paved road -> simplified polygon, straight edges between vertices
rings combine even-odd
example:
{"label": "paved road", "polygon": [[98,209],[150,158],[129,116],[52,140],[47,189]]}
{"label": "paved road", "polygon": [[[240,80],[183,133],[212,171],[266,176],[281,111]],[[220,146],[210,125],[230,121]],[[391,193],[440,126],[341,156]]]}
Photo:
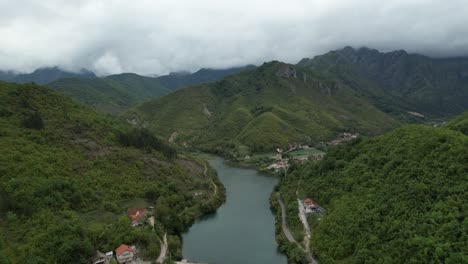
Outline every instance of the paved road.
{"label": "paved road", "polygon": [[276,192],[276,196],[281,208],[282,220],[282,230],[289,242],[298,244],[297,242],[292,235],[287,225],[286,216],[286,209],[284,204],[282,200],[279,192]]}
{"label": "paved road", "polygon": [[300,199],[296,199],[298,200],[299,218],[303,224],[305,233],[304,239],[305,251],[309,259],[311,264],[316,264],[318,263],[314,258],[312,255],[312,251],[310,247],[310,227],[308,223],[303,203]]}
{"label": "paved road", "polygon": [[292,235],[287,225],[286,216],[286,209],[279,192],[276,192],[276,196],[281,208],[282,214],[282,226],[283,232],[287,238],[289,242],[297,244],[307,255],[310,264],[318,264],[317,260],[313,257],[310,248],[309,250],[309,245],[308,240],[309,242],[309,237],[307,234],[305,238],[306,244],[307,249],[304,249],[301,245],[301,244],[296,241]]}
{"label": "paved road", "polygon": [[165,260],[167,253],[168,246],[167,239],[167,232],[164,234],[163,241],[161,241],[161,249],[160,254],[156,261],[157,263],[161,263]]}
{"label": "paved road", "polygon": [[300,199],[297,199],[298,202],[299,216],[300,219],[303,224],[306,236],[310,235],[310,228],[307,219],[303,203]]}

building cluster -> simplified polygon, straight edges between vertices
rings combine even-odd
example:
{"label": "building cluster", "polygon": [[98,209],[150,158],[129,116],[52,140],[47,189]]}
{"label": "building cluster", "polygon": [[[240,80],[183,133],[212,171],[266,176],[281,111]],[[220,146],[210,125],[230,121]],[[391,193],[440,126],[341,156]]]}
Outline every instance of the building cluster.
{"label": "building cluster", "polygon": [[288,150],[284,150],[284,149],[280,147],[276,148],[276,154],[272,158],[276,161],[267,167],[268,170],[274,170],[276,173],[282,170],[286,170],[289,168],[290,162],[300,163],[301,164],[309,160],[322,160],[325,154],[326,153],[311,155],[299,156],[289,159],[284,157],[284,154],[300,149],[304,150],[315,149],[307,145],[298,144],[294,143],[288,144]]}
{"label": "building cluster", "polygon": [[359,134],[355,134],[348,132],[343,132],[345,133],[341,133],[338,138],[331,141],[326,142],[322,143],[323,145],[330,146],[336,146],[340,144],[354,140],[358,138],[359,136]]}
{"label": "building cluster", "polygon": [[[135,246],[131,246],[124,244],[122,244],[114,250],[109,252],[105,253],[98,251],[93,259],[93,264],[109,264],[114,259],[117,263],[122,264],[132,264],[141,263],[141,261],[137,261],[138,251]],[[130,208],[127,210],[127,214],[131,221],[131,226],[134,227],[140,226],[147,223],[154,228],[154,224],[155,220],[154,216],[149,216],[149,211],[143,207],[138,209]],[[150,210],[154,209],[153,207],[149,207]]]}
{"label": "building cluster", "polygon": [[275,170],[273,171],[278,172],[282,170],[287,170],[289,167],[289,159],[280,159],[282,160],[278,160],[272,164],[271,164],[266,168],[269,170]]}

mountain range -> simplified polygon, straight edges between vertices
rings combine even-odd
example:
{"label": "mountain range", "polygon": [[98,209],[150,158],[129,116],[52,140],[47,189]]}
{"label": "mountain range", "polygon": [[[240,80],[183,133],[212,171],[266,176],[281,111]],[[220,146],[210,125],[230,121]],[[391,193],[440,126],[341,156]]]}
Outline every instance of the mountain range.
{"label": "mountain range", "polygon": [[0,71],[0,80],[3,81],[21,83],[26,83],[33,82],[39,84],[46,84],[62,78],[69,78],[73,77],[82,78],[93,78],[97,76],[92,72],[84,69],[77,73],[63,70],[57,67],[46,67],[37,69],[31,73],[16,73],[12,71]]}
{"label": "mountain range", "polygon": [[417,54],[409,54],[402,50],[383,53],[373,49],[365,48],[355,49],[347,46],[343,49],[334,51],[309,59],[303,59],[296,66],[305,67],[328,74],[330,77],[338,79],[345,83],[368,98],[381,109],[387,112],[398,111],[398,107],[407,111],[414,111],[432,117],[444,117],[460,113],[468,109],[468,58],[432,58]]}
{"label": "mountain range", "polygon": [[125,117],[146,127],[165,137],[175,132],[179,135],[179,139],[189,144],[217,146],[225,150],[229,144],[233,147],[248,146],[254,151],[266,151],[275,146],[284,146],[291,142],[303,142],[316,143],[331,137],[337,132],[350,131],[371,135],[381,133],[400,124],[398,120],[378,109],[344,83],[325,77],[314,71],[279,62],[271,62],[254,69],[245,70],[235,75],[229,76],[219,81],[180,90],[161,98],[149,101],[129,111]]}
{"label": "mountain range", "polygon": [[303,142],[314,143],[334,137],[340,132],[349,131],[360,133],[364,135],[375,135],[409,122],[424,122],[457,114],[468,108],[468,85],[467,58],[435,59],[416,54],[409,54],[403,51],[396,51],[385,53],[365,48],[355,49],[347,47],[310,59],[304,59],[295,65],[278,62],[271,62],[254,69],[246,70],[216,82],[183,89],[164,97],[148,101],[124,114],[126,118],[146,127],[167,138],[175,132],[180,141],[188,145],[205,146],[212,151],[215,145],[235,153],[237,148],[246,146],[255,151],[262,151],[293,142]]}
{"label": "mountain range", "polygon": [[117,114],[122,112],[137,104],[149,99],[163,96],[183,87],[217,80],[246,68],[251,68],[255,66],[248,65],[248,66],[225,69],[202,69],[193,73],[173,73],[168,75],[157,77],[151,77],[143,76],[133,73],[123,73],[100,78],[82,78],[78,77],[61,79],[46,85],[51,88],[62,92],[78,101],[91,106],[101,111],[113,114]]}

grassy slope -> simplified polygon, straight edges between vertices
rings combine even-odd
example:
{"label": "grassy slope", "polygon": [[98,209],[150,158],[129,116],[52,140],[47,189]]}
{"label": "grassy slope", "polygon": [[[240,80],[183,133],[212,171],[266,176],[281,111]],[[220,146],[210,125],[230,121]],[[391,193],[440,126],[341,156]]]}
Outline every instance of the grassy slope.
{"label": "grassy slope", "polygon": [[59,80],[46,85],[54,89],[58,90],[75,99],[83,103],[91,106],[102,112],[117,114],[126,110],[136,104],[152,98],[157,98],[168,94],[171,92],[186,86],[199,84],[216,80],[228,75],[233,74],[247,67],[239,67],[222,70],[202,69],[192,74],[174,74],[158,77],[150,77],[142,76],[132,73],[125,73],[112,75],[102,78],[68,78]]}
{"label": "grassy slope", "polygon": [[289,174],[287,179],[281,182],[280,190],[290,209],[289,216],[291,222],[298,224],[296,202],[296,191],[299,185],[299,197],[311,197],[327,210],[327,214],[322,221],[313,221],[312,244],[322,263],[361,263],[365,262],[408,263],[466,263],[468,256],[466,249],[468,245],[468,224],[466,219],[468,199],[466,190],[468,186],[468,137],[458,132],[446,129],[412,125],[397,129],[381,136],[340,147],[329,153],[322,162],[310,162]]}
{"label": "grassy slope", "polygon": [[65,94],[85,104],[93,107],[102,112],[116,114],[128,108],[137,102],[143,101],[148,98],[153,98],[168,94],[170,90],[153,81],[154,78],[145,77],[134,74],[121,74],[119,75],[114,75],[104,78],[74,78],[62,79],[49,84],[48,86]]}
{"label": "grassy slope", "polygon": [[[122,146],[117,142],[116,132],[127,130],[127,125],[80,105],[50,89],[30,84],[20,85],[0,82],[0,165],[0,263],[86,263],[96,250],[111,251],[121,243],[137,243],[151,257],[159,252],[158,238],[156,234],[143,229],[131,229],[125,213],[126,205],[140,199],[163,209],[157,213],[159,233],[163,231],[163,222],[171,235],[176,235],[200,214],[210,208],[209,199],[194,198],[191,192],[202,190],[206,193],[211,193],[212,183],[203,174],[203,167],[193,159],[181,156],[174,160],[168,160],[161,153]],[[180,253],[180,242],[176,236],[171,236],[171,252],[177,257]],[[43,120],[43,128],[31,119],[38,116]],[[25,128],[25,120],[29,120],[28,124],[39,129]],[[176,216],[187,208],[181,217]]]}
{"label": "grassy slope", "polygon": [[[298,69],[297,78],[286,78],[277,76],[277,72],[284,70],[288,65],[273,61],[253,70],[247,70],[214,83],[183,89],[164,97],[149,101],[143,104],[126,114],[127,117],[137,116],[143,124],[163,135],[167,136],[176,131],[181,135],[181,139],[197,145],[213,145],[230,141],[247,145],[258,151],[264,151],[278,145],[285,145],[289,142],[316,142],[333,136],[336,132],[349,130],[367,134],[377,134],[399,125],[399,122],[378,110],[342,83],[327,79],[311,71]],[[206,114],[205,105],[212,116]]]}

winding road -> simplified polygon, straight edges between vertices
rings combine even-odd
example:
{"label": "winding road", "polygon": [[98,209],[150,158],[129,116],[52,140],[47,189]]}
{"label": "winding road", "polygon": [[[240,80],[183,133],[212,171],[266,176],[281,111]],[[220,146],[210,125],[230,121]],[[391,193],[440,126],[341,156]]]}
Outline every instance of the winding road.
{"label": "winding road", "polygon": [[282,200],[279,192],[276,192],[277,201],[279,202],[281,208],[282,220],[282,226],[283,232],[287,238],[289,242],[294,243],[306,253],[310,264],[318,264],[317,260],[313,257],[310,249],[309,242],[308,243],[309,238],[306,234],[305,239],[305,245],[308,247],[305,249],[303,248],[300,243],[297,242],[292,235],[287,225],[286,216],[286,209],[283,201]]}
{"label": "winding road", "polygon": [[299,244],[294,238],[287,225],[286,216],[286,211],[285,206],[282,200],[279,192],[276,192],[276,196],[281,208],[282,220],[282,230],[289,242],[294,243],[300,246]]}

